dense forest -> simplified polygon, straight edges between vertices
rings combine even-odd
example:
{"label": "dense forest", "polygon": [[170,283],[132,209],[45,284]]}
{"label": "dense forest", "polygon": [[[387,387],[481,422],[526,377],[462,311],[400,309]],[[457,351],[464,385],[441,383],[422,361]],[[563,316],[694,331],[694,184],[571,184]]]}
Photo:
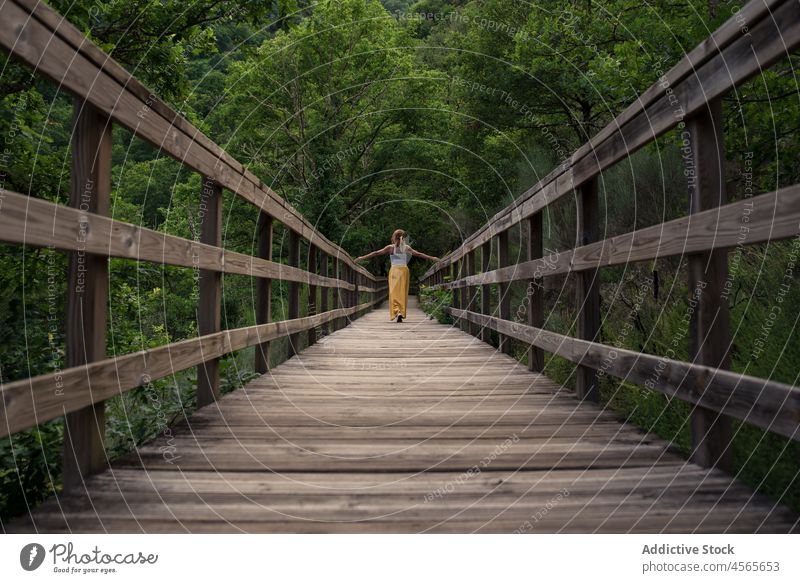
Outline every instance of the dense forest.
{"label": "dense forest", "polygon": [[[456,0],[264,0],[52,0],[50,4],[150,88],[303,213],[326,236],[355,256],[385,245],[394,228],[407,228],[415,247],[441,257],[584,143],[742,5],[724,0],[610,0],[580,1]],[[797,385],[800,351],[795,329],[800,308],[800,289],[794,284],[778,299],[779,285],[787,270],[796,284],[796,241],[737,249],[731,253],[732,367],[738,371]],[[800,181],[800,110],[793,56],[724,98],[728,193],[733,201]],[[4,141],[0,179],[2,188],[64,204],[68,202],[72,98],[5,55],[0,84],[0,135]],[[0,380],[6,382],[63,368],[66,255],[54,250],[0,245]],[[196,336],[197,281],[191,270],[113,259],[110,265],[108,355],[122,354]],[[678,334],[688,295],[685,264],[679,258],[602,270],[602,342],[660,355]],[[118,126],[114,130],[113,218],[193,239],[201,178]],[[678,136],[671,132],[601,176],[602,236],[619,234],[685,215],[687,198]],[[0,441],[0,519],[17,515],[60,487],[62,422],[57,420]],[[108,452],[112,459],[165,429],[153,419],[180,420],[194,410],[194,370],[188,370],[108,401]],[[736,474],[755,488],[800,511],[800,446],[747,425],[736,425]],[[688,406],[658,393],[602,377],[602,399],[620,415],[676,443],[685,452],[689,448]],[[257,214],[249,204],[225,194],[224,248],[255,254]],[[255,323],[254,283],[241,275],[223,278],[223,327],[234,328]],[[576,326],[571,277],[547,279],[547,328],[566,334]],[[553,253],[575,246],[575,201],[567,196],[545,213],[546,249]],[[223,358],[224,391],[233,390],[254,376],[252,349]],[[545,373],[570,386],[574,365],[551,357]],[[285,319],[284,290],[274,282],[273,319]],[[446,320],[440,308],[447,294],[424,298],[433,316]],[[285,232],[276,230],[275,261],[286,261]],[[782,313],[764,339],[762,324],[780,302]],[[512,257],[522,256],[525,233],[512,234]],[[514,285],[512,313],[522,304],[525,290]],[[383,274],[387,266],[376,259],[368,267]],[[428,266],[412,262],[412,272],[417,278]],[[675,358],[687,359],[687,342],[682,342]],[[272,362],[284,359],[285,348],[278,345]]]}

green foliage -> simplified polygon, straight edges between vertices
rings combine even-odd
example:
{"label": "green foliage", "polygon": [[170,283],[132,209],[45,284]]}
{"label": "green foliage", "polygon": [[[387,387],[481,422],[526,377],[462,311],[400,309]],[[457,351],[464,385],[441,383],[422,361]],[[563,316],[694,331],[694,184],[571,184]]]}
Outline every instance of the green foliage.
{"label": "green foliage", "polygon": [[453,324],[453,319],[445,310],[445,308],[452,306],[453,299],[451,290],[433,289],[426,286],[420,286],[419,301],[420,308],[430,317],[443,324]]}
{"label": "green foliage", "polygon": [[124,0],[54,0],[50,4],[103,49],[152,89],[154,93],[180,107],[190,88],[187,76],[187,66],[193,55],[206,55],[216,50],[216,27],[232,22],[239,22],[259,25],[281,15],[281,10],[295,11],[295,2],[278,2],[278,12],[274,11],[275,2],[264,0],[232,1],[221,0],[194,0],[189,3],[182,0]]}
{"label": "green foliage", "polygon": [[232,66],[226,82],[231,95],[217,113],[226,120],[231,150],[261,175],[272,176],[270,183],[332,240],[341,240],[355,248],[385,240],[395,225],[388,225],[377,240],[375,225],[371,224],[373,234],[365,241],[359,239],[360,216],[378,204],[398,218],[424,214],[430,208],[418,209],[407,198],[392,168],[405,157],[406,140],[415,133],[420,118],[403,106],[421,102],[432,84],[431,73],[417,67],[409,40],[376,0],[347,0],[319,2],[310,16],[288,31],[282,31],[269,39],[249,58]]}
{"label": "green foliage", "polygon": [[58,489],[62,459],[61,448],[63,441],[63,421],[56,420],[0,440],[0,525],[5,518],[23,514]]}

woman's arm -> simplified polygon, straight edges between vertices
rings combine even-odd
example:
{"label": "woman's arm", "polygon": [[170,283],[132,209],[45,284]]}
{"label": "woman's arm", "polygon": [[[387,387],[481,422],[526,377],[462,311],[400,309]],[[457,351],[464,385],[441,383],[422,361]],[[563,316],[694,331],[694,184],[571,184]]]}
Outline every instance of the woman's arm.
{"label": "woman's arm", "polygon": [[427,260],[436,262],[440,260],[439,259],[438,257],[431,256],[415,250],[414,249],[409,247],[408,249],[411,254],[415,257],[419,257]]}
{"label": "woman's arm", "polygon": [[390,254],[392,245],[388,245],[383,248],[379,250],[375,251],[363,256],[358,257],[353,261],[358,262],[370,259],[376,256]]}

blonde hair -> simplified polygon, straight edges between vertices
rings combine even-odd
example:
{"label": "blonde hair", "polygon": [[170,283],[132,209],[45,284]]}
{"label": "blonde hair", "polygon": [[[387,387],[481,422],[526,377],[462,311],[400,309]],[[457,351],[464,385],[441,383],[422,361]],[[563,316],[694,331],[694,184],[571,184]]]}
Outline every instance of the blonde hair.
{"label": "blonde hair", "polygon": [[410,246],[410,242],[406,232],[402,229],[397,229],[392,233],[391,241],[394,247],[396,253],[403,254],[407,252],[407,248]]}

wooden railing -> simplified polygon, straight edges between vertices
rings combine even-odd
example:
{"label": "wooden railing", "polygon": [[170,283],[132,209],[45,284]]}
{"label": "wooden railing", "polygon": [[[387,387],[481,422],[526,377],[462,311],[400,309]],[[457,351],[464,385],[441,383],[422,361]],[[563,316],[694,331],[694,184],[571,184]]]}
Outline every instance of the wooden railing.
{"label": "wooden railing", "polygon": [[[0,242],[54,248],[69,252],[69,277],[66,320],[66,370],[0,385],[0,438],[65,415],[64,486],[73,487],[106,464],[104,400],[189,367],[198,366],[198,407],[212,403],[219,397],[219,358],[228,353],[256,345],[256,372],[267,372],[270,341],[289,336],[289,357],[299,349],[299,334],[308,333],[308,344],[314,344],[318,327],[338,329],[381,300],[387,283],[356,264],[346,252],[316,231],[309,222],[261,181],[147,89],[52,9],[36,0],[17,0],[0,3],[0,47],[74,96],[74,121],[70,207],[3,190],[0,211]],[[131,354],[106,358],[106,331],[108,260],[112,257],[199,269],[198,337]],[[198,199],[205,205],[199,242],[110,219],[112,124],[119,124],[203,176]],[[229,251],[221,247],[223,188],[251,203],[259,213],[257,257]],[[221,274],[237,274],[256,278],[256,326],[222,331],[220,322]],[[270,322],[271,280],[289,281],[288,321]],[[289,265],[272,262],[273,221],[281,222],[289,232]],[[300,317],[300,285],[309,285],[308,316]],[[301,268],[301,240],[307,241],[306,269]],[[367,294],[370,300],[359,304],[361,295]]]}
{"label": "wooden railing", "polygon": [[[576,391],[578,398],[598,401],[597,370],[691,403],[692,459],[702,465],[731,468],[731,417],[796,440],[800,438],[800,388],[729,372],[729,307],[724,292],[728,276],[728,248],[800,236],[800,185],[727,204],[723,171],[725,158],[721,118],[721,99],[726,93],[780,59],[784,59],[800,44],[800,4],[795,0],[753,0],[690,53],[603,130],[550,173],[424,274],[422,285],[453,290],[453,306],[448,308],[458,325],[488,341],[490,329],[498,332],[500,350],[510,352],[510,338],[527,344],[529,369],[543,371],[543,350],[576,363]],[[684,255],[688,257],[689,290],[697,290],[689,337],[690,363],[627,350],[598,342],[601,319],[598,271],[604,267]],[[677,128],[692,157],[688,217],[598,241],[600,222],[598,210],[598,175],[673,128]],[[542,279],[560,274],[576,277],[577,338],[543,330]],[[578,203],[577,226],[580,247],[543,258],[542,211],[549,205],[574,192]],[[510,322],[510,282],[528,281],[527,322]],[[509,231],[525,226],[528,232],[527,261],[509,264]],[[488,269],[493,240],[497,245],[499,267]],[[490,305],[490,285],[499,285],[499,306]],[[477,253],[481,254],[481,273],[477,273]]]}

